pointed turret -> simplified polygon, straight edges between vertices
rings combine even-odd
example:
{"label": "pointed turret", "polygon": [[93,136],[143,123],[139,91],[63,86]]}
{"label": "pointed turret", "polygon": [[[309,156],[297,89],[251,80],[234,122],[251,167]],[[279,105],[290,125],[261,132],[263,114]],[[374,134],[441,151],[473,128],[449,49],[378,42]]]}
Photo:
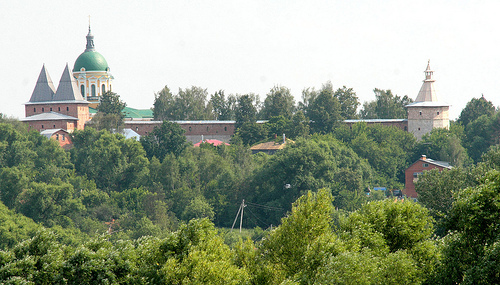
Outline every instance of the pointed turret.
{"label": "pointed turret", "polygon": [[84,101],[84,100],[79,90],[75,79],[68,68],[68,64],[67,63],[60,80],[57,90],[53,99],[53,101]]}
{"label": "pointed turret", "polygon": [[94,37],[91,33],[90,23],[89,26],[89,31],[87,37],[86,35],[87,42],[85,52],[91,51],[95,51],[94,42]]}
{"label": "pointed turret", "polygon": [[40,102],[51,101],[56,91],[50,76],[46,70],[45,66],[43,65],[42,69],[39,76],[35,87],[29,102]]}
{"label": "pointed turret", "polygon": [[425,75],[425,80],[424,80],[421,88],[415,101],[416,102],[436,102],[438,101],[435,89],[433,84],[436,80],[432,79],[433,72],[430,67],[430,61],[429,59],[428,64],[426,70],[424,71]]}

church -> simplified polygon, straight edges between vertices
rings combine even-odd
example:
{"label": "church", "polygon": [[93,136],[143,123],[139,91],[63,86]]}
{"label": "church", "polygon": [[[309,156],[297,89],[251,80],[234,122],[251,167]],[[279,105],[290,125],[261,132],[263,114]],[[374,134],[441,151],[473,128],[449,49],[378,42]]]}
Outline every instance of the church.
{"label": "church", "polygon": [[[55,134],[58,129],[70,133],[76,130],[82,130],[95,112],[101,97],[106,91],[112,91],[112,82],[114,78],[111,74],[108,64],[104,57],[95,50],[94,39],[89,24],[89,29],[86,39],[86,46],[84,52],[79,55],[72,69],[66,65],[56,89],[48,72],[43,65],[30,100],[25,105],[25,118],[20,119],[28,124],[29,128],[42,132]],[[359,122],[364,122],[368,124],[378,124],[397,127],[414,134],[419,141],[424,134],[428,133],[434,128],[449,128],[449,105],[438,100],[434,85],[433,72],[428,61],[422,86],[414,102],[406,106],[408,115],[407,119],[383,119],[345,120],[344,123],[349,126]],[[215,139],[228,142],[235,130],[235,121],[175,121],[184,129],[187,140],[195,143],[203,139]],[[153,121],[152,110],[139,110],[127,107],[124,111],[125,115],[125,128],[130,129],[140,135],[146,135],[163,122]]]}

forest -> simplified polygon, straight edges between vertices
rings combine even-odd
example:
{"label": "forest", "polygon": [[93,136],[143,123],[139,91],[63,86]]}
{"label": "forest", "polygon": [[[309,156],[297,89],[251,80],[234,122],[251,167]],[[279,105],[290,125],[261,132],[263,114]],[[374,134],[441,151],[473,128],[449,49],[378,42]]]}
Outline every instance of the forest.
{"label": "forest", "polygon": [[[397,128],[359,123],[350,128],[340,123],[345,118],[405,118],[405,106],[411,99],[393,94],[390,90],[374,89],[375,100],[361,105],[354,91],[344,86],[335,90],[328,81],[320,90],[304,89],[301,103],[296,104],[287,87],[274,86],[262,103],[255,94],[227,95],[220,90],[209,97],[203,88],[191,87],[174,94],[166,87],[155,95],[153,110],[156,119],[165,122],[141,140],[127,139],[119,132],[124,104],[118,95],[110,92],[103,97],[92,126],[72,134],[73,147],[68,151],[14,119],[0,116],[0,280],[5,284],[498,284],[500,268],[500,146],[500,112],[483,97],[472,99],[448,129],[435,129],[418,141],[411,134]],[[187,143],[180,126],[168,120],[235,119],[238,128],[229,146],[204,144],[196,148]],[[393,196],[392,190],[404,188],[404,170],[424,154],[433,159],[451,162],[454,167],[447,172],[427,171],[417,181],[418,201]],[[250,153],[249,145],[278,138],[282,133],[295,142],[273,155]],[[241,219],[243,231],[231,230],[243,199],[245,215]],[[375,191],[374,187],[386,187],[388,191]],[[257,124],[258,118],[267,122]]]}

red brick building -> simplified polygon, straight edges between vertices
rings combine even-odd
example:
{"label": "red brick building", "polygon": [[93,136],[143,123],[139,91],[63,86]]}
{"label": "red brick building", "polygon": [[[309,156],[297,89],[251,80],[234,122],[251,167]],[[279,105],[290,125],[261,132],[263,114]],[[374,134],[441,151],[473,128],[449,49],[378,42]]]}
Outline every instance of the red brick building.
{"label": "red brick building", "polygon": [[440,171],[447,169],[452,169],[448,162],[438,161],[430,159],[424,155],[405,170],[405,188],[403,194],[409,197],[413,198],[417,198],[417,193],[415,189],[415,184],[418,180],[418,177],[424,172],[436,168]]}
{"label": "red brick building", "polygon": [[65,149],[69,149],[72,145],[71,137],[68,132],[63,129],[50,129],[42,131],[41,132],[40,134],[50,139],[52,139],[58,142],[61,147]]}
{"label": "red brick building", "polygon": [[76,82],[67,65],[61,77],[57,90],[56,90],[50,77],[44,66],[43,66],[31,97],[29,102],[25,103],[25,111],[26,117],[20,120],[28,123],[30,129],[35,129],[38,131],[43,131],[49,129],[62,129],[71,132],[76,129],[81,130],[84,128],[86,122],[90,119],[88,106],[89,102],[85,101],[77,87]]}

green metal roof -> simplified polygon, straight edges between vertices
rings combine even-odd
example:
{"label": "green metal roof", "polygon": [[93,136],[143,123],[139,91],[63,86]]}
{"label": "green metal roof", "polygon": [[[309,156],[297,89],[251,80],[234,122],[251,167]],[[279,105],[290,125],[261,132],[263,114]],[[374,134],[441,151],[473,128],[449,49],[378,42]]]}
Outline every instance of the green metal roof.
{"label": "green metal roof", "polygon": [[75,62],[74,69],[73,67],[73,72],[79,72],[83,66],[87,72],[88,71],[107,71],[108,69],[108,64],[104,57],[99,53],[94,51],[87,51],[85,52],[84,52],[79,56]]}
{"label": "green metal roof", "polygon": [[[126,119],[127,118],[139,119],[144,118],[153,118],[153,111],[150,109],[136,109],[128,107],[125,107],[122,111],[124,114]],[[95,114],[97,113],[97,109],[96,109],[89,107],[89,113],[91,114]]]}
{"label": "green metal roof", "polygon": [[128,118],[132,118],[136,119],[143,118],[153,118],[153,111],[150,109],[136,109],[128,107],[125,107],[122,112],[125,113],[125,117]]}

